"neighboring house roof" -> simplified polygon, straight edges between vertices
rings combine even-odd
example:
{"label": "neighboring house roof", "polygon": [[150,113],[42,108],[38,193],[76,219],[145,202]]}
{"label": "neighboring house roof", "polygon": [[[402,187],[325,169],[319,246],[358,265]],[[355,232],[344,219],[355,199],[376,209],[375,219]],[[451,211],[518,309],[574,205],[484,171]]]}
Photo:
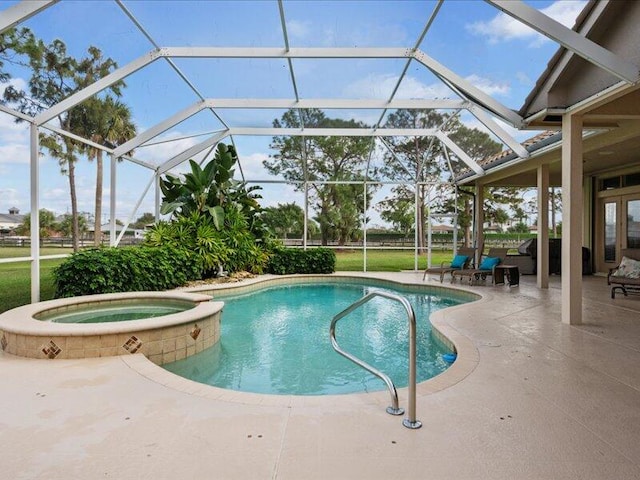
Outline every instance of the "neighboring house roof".
{"label": "neighboring house roof", "polygon": [[0,213],[0,228],[14,228],[18,226],[23,223],[25,215],[19,214],[6,214]]}
{"label": "neighboring house roof", "polygon": [[443,225],[432,225],[431,229],[433,233],[434,232],[451,232],[455,229],[454,228],[453,226]]}

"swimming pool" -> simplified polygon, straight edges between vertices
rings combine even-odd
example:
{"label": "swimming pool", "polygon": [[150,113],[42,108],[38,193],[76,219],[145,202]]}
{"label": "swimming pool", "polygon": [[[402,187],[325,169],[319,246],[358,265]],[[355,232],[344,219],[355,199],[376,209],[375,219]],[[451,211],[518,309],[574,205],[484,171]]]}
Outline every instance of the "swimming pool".
{"label": "swimming pool", "polygon": [[[441,357],[450,351],[432,335],[428,318],[432,311],[470,301],[469,297],[446,289],[404,288],[354,283],[319,283],[271,287],[245,294],[230,296],[215,295],[215,299],[225,301],[219,343],[189,358],[163,365],[165,369],[192,380],[227,389],[258,393],[306,395],[338,394],[384,390],[383,382],[339,355],[330,347],[329,328],[332,317],[374,289],[401,294],[407,298],[416,312],[417,326],[417,380],[423,381],[445,371],[449,364]],[[408,379],[408,331],[407,316],[401,305],[384,298],[376,298],[340,321],[336,331],[341,347],[389,375],[398,387],[406,387]]]}

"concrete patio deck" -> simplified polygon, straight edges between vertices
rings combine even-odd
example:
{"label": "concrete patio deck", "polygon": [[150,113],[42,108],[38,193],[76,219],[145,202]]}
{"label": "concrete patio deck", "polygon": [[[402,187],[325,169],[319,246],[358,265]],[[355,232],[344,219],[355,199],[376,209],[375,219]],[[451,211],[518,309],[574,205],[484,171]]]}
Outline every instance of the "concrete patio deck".
{"label": "concrete patio deck", "polygon": [[[611,300],[604,277],[584,277],[584,326],[570,326],[560,323],[560,278],[552,277],[551,288],[543,292],[535,287],[535,277],[523,277],[520,287],[482,286],[469,288],[486,296],[483,300],[444,312],[438,320],[463,336],[457,368],[420,386],[417,407],[423,427],[415,432],[402,427],[400,418],[385,414],[387,393],[322,398],[255,396],[225,392],[172,376],[139,355],[81,360],[31,360],[0,353],[0,477],[8,479],[188,478],[197,479],[422,479],[426,478],[473,479],[640,479],[640,296]],[[369,276],[421,283],[422,273],[370,274]],[[406,390],[400,390],[401,404],[406,406]]]}

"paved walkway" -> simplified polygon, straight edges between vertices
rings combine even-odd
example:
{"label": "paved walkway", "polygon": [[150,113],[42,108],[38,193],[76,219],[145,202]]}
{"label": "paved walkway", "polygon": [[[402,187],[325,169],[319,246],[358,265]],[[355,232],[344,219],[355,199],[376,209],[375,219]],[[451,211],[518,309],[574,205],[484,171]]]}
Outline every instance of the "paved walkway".
{"label": "paved walkway", "polygon": [[[139,356],[83,360],[28,360],[0,353],[0,478],[13,479],[271,479],[422,479],[426,478],[471,479],[640,479],[640,297],[610,300],[605,278],[584,277],[584,325],[577,327],[560,324],[560,291],[557,277],[547,292],[536,289],[533,277],[525,277],[518,288],[483,286],[471,288],[486,296],[481,301],[444,312],[437,321],[445,324],[455,336],[464,335],[457,368],[420,386],[417,411],[424,428],[413,432],[401,426],[401,419],[384,414],[388,394],[354,395],[327,398],[254,396],[225,392],[174,377]],[[421,273],[377,274],[377,277],[421,282]],[[406,404],[406,391],[401,391],[401,404]]]}

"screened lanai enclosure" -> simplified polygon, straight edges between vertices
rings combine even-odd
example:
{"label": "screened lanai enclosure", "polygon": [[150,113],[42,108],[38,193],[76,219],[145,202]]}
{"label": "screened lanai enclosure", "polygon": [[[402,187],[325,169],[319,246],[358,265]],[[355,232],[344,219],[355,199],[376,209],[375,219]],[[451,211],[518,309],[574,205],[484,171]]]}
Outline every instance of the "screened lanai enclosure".
{"label": "screened lanai enclosure", "polygon": [[[446,211],[441,208],[444,198],[458,196],[456,178],[469,171],[478,178],[483,175],[482,154],[459,132],[482,131],[497,147],[525,160],[530,155],[521,140],[533,136],[517,109],[558,44],[623,79],[632,75],[605,50],[570,29],[584,2],[568,2],[565,13],[544,9],[552,3],[494,0],[466,2],[464,13],[445,0],[325,2],[267,1],[243,2],[132,2],[118,0],[93,2],[39,1],[0,3],[0,31],[27,27],[47,44],[60,38],[69,54],[79,58],[96,53],[115,62],[90,78],[81,71],[63,95],[48,104],[35,102],[29,110],[10,100],[0,106],[4,123],[17,137],[29,131],[27,144],[16,143],[14,163],[6,162],[12,187],[0,186],[31,211],[32,302],[39,299],[39,209],[68,196],[57,163],[40,143],[43,132],[80,142],[110,159],[106,169],[105,209],[111,245],[118,245],[126,228],[116,235],[116,220],[128,225],[143,211],[151,210],[160,219],[160,180],[163,175],[184,173],[187,161],[208,162],[220,142],[235,146],[239,158],[236,179],[262,187],[263,206],[294,202],[305,211],[301,247],[308,248],[308,225],[318,213],[317,192],[322,185],[343,185],[358,189],[359,235],[366,270],[367,230],[381,222],[379,204],[401,191],[413,199],[413,248],[417,266],[418,256],[429,252],[431,225],[441,222],[456,225],[457,201]],[[104,95],[114,95],[129,108],[138,131],[127,142],[85,137],[62,121],[66,111]],[[358,139],[363,145],[356,158],[339,158],[337,163],[351,161],[351,169],[330,171],[318,139]],[[25,63],[4,55],[2,71],[9,74],[3,89],[29,91],[30,70]],[[540,48],[516,51],[491,39],[492,35],[523,35]],[[74,162],[80,179],[96,167],[85,157]],[[517,58],[518,70],[494,58]],[[94,188],[81,180],[80,192]],[[277,146],[292,145],[286,155]],[[89,201],[81,200],[80,209],[88,209]],[[490,49],[476,39],[487,38]],[[421,142],[418,155],[411,149]],[[22,120],[16,126],[6,118]]]}

